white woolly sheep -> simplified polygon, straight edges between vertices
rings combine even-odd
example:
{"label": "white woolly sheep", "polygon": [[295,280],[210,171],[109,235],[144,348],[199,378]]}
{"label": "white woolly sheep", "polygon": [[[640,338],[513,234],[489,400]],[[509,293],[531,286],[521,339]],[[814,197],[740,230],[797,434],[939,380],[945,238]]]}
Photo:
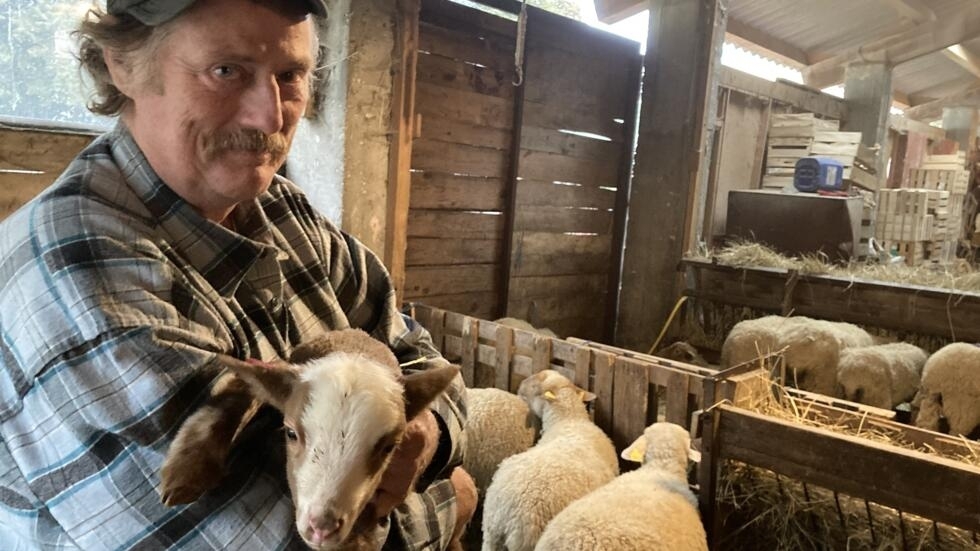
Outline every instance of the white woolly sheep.
{"label": "white woolly sheep", "polygon": [[334,332],[296,348],[288,363],[265,364],[245,362],[229,357],[220,358],[229,371],[215,388],[212,399],[184,423],[169,450],[161,474],[161,496],[167,506],[192,501],[219,482],[225,458],[236,431],[253,399],[276,407],[283,413],[287,454],[287,478],[296,508],[296,527],[305,543],[318,550],[359,548],[376,544],[374,508],[369,504],[384,471],[404,433],[407,421],[422,411],[459,375],[457,366],[436,367],[403,376],[397,360],[388,347],[362,331],[353,329]]}
{"label": "white woolly sheep", "polygon": [[787,383],[807,391],[833,396],[837,389],[837,371],[841,351],[846,348],[870,346],[874,344],[873,339],[866,331],[852,324],[805,318],[786,328],[779,336],[776,342],[777,349],[785,349],[783,354],[786,370]]}
{"label": "white woolly sheep", "polygon": [[534,443],[537,438],[541,422],[530,410],[527,403],[515,394],[495,388],[467,388],[467,419],[465,423],[466,434],[463,467],[473,478],[481,495],[486,491],[500,463],[506,458],[528,450]]}
{"label": "white woolly sheep", "polygon": [[841,352],[838,368],[838,397],[884,409],[890,409],[913,398],[919,387],[922,370],[927,358],[927,353],[919,347],[906,343],[893,343],[866,347],[846,348]]}
{"label": "white woolly sheep", "polygon": [[691,438],[682,427],[668,423],[654,423],[621,455],[626,460],[642,461],[643,465],[636,470],[621,475],[614,480],[569,505],[549,523],[535,549],[541,551],[705,551],[708,547],[705,532],[698,512],[696,499],[688,486],[686,475]]}
{"label": "white woolly sheep", "polygon": [[518,394],[527,401],[531,410],[542,419],[541,438],[535,446],[502,462],[486,492],[483,520],[483,550],[531,551],[549,521],[571,502],[614,478],[618,473],[618,460],[612,442],[590,419],[582,401],[595,398],[555,371],[545,370],[527,378],[520,386]]}
{"label": "white woolly sheep", "polygon": [[794,326],[811,319],[800,316],[790,317],[771,315],[755,319],[741,321],[734,326],[726,337],[722,347],[720,362],[722,368],[728,368],[752,360],[761,356],[779,350],[778,341],[782,333]]}
{"label": "white woolly sheep", "polygon": [[547,337],[558,338],[554,332],[547,328],[536,328],[528,322],[521,319],[509,317],[506,317],[495,320],[496,323],[510,327],[540,334]]}
{"label": "white woolly sheep", "polygon": [[654,353],[655,356],[708,368],[709,364],[696,348],[684,341],[677,341],[662,348]]}
{"label": "white woolly sheep", "polygon": [[950,434],[968,436],[980,425],[980,347],[966,343],[954,343],[944,347],[930,356],[923,369],[920,389],[912,403],[914,409],[919,409],[915,421],[916,426],[936,431],[940,430],[940,419],[945,418],[948,422]]}

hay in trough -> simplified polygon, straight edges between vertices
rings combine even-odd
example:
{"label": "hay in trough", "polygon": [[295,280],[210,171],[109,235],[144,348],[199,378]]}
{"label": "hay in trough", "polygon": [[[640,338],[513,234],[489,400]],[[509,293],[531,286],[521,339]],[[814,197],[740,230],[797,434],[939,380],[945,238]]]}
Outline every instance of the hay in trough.
{"label": "hay in trough", "polygon": [[[718,504],[724,519],[722,549],[741,550],[875,550],[978,550],[980,546],[977,534],[926,519],[779,475],[767,470],[728,460],[722,469],[718,489]],[[744,404],[747,409],[791,422],[942,456],[938,451],[904,441],[900,430],[862,424],[856,427],[835,422],[810,410],[807,402],[791,396],[775,384],[773,393],[757,397],[756,403]],[[949,458],[980,467],[980,444],[964,442],[967,452],[961,456]]]}
{"label": "hay in trough", "polygon": [[963,259],[946,266],[927,264],[912,266],[901,264],[853,263],[846,265],[830,263],[824,255],[808,255],[801,258],[791,257],[781,254],[764,244],[746,241],[737,241],[726,247],[713,251],[702,250],[695,256],[704,259],[711,259],[721,264],[736,267],[765,267],[795,270],[804,275],[821,275],[881,281],[906,285],[915,285],[971,292],[980,292],[980,272]]}

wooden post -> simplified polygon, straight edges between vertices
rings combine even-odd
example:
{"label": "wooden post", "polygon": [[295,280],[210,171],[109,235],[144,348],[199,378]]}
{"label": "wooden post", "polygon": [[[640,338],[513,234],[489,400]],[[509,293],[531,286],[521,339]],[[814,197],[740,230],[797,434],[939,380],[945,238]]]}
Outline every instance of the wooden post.
{"label": "wooden post", "polygon": [[848,115],[841,127],[844,131],[862,131],[862,143],[869,148],[878,148],[876,168],[879,181],[884,181],[886,177],[885,170],[887,166],[888,136],[892,89],[891,65],[877,63],[855,63],[848,66],[845,75],[845,99]]}
{"label": "wooden post", "polygon": [[393,78],[393,95],[391,105],[392,138],[389,153],[389,189],[387,201],[388,223],[386,228],[384,259],[390,271],[396,294],[397,304],[401,303],[404,291],[407,232],[411,179],[410,173],[415,119],[414,113],[416,70],[418,52],[420,0],[398,0],[397,6],[394,73]]}
{"label": "wooden post", "polygon": [[653,0],[650,4],[650,19],[634,178],[631,191],[616,340],[622,346],[637,349],[649,347],[667,317],[679,291],[678,263],[700,230],[706,193],[698,190],[698,183],[707,179],[707,163],[710,158],[707,143],[714,120],[717,74],[720,57],[720,45],[725,29],[725,17],[719,0]]}
{"label": "wooden post", "polygon": [[978,124],[978,111],[976,107],[967,107],[947,107],[943,109],[943,116],[942,120],[943,128],[946,132],[947,139],[956,140],[959,144],[961,149],[967,152],[968,158],[975,149]]}

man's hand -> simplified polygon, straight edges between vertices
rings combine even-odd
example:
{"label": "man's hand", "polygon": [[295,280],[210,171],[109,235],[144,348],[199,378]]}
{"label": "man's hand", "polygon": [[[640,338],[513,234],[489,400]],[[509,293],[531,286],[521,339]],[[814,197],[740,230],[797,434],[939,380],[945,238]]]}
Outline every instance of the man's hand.
{"label": "man's hand", "polygon": [[429,465],[438,447],[439,435],[438,424],[432,411],[427,409],[409,421],[403,438],[382,478],[380,485],[376,491],[372,501],[377,518],[385,518],[396,507],[402,503],[413,489],[418,479]]}

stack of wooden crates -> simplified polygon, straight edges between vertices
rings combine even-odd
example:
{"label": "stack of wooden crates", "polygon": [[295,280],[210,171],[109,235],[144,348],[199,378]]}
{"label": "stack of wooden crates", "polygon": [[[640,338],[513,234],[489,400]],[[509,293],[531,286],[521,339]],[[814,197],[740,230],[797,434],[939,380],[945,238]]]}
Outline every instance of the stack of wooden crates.
{"label": "stack of wooden crates", "polygon": [[877,189],[877,179],[874,175],[873,160],[866,158],[874,154],[861,145],[861,132],[839,132],[839,120],[818,119],[811,113],[796,114],[774,114],[771,119],[769,131],[765,173],[762,182],[763,189],[783,189],[792,186],[796,162],[802,157],[817,156],[832,158],[840,162],[844,167],[843,178],[873,191]]}
{"label": "stack of wooden crates", "polygon": [[965,169],[965,153],[961,152],[954,155],[937,155],[927,157],[920,168],[910,170],[908,178],[901,189],[879,190],[877,194],[878,203],[876,237],[886,249],[904,256],[907,264],[913,266],[925,263],[944,265],[955,261],[958,244],[963,237],[964,225],[963,214],[964,204],[970,181],[970,171]]}

